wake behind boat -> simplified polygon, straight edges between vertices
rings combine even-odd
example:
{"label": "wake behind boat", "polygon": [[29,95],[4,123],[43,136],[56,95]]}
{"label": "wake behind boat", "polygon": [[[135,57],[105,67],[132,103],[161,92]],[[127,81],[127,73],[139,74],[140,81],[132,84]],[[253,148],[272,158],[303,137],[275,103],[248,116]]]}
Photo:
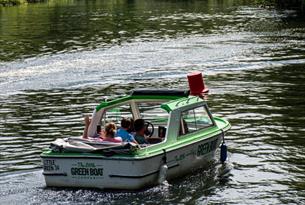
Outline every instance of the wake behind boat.
{"label": "wake behind boat", "polygon": [[[223,139],[223,133],[230,128],[229,122],[217,117],[213,117],[203,96],[208,91],[203,82],[201,73],[188,74],[190,91],[178,90],[154,90],[142,89],[132,91],[130,95],[115,99],[109,102],[104,101],[96,107],[86,131],[87,138],[76,137],[56,140],[41,155],[43,163],[43,173],[47,186],[64,187],[82,187],[108,189],[127,189],[131,190],[144,188],[187,174],[192,170],[203,166],[214,159],[216,150],[220,145]],[[100,128],[104,131],[110,122],[119,126],[123,117],[135,120],[145,119],[145,143],[131,142],[110,142],[101,140]],[[226,153],[222,153],[222,162],[226,157]],[[227,149],[223,143],[222,148]],[[135,132],[131,127],[130,132]]]}

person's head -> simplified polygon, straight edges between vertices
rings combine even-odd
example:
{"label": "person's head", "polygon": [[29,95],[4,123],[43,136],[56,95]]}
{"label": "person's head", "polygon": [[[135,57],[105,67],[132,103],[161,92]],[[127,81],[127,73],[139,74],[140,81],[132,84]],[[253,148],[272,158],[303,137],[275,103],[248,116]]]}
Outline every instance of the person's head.
{"label": "person's head", "polygon": [[105,127],[105,135],[106,137],[110,137],[114,138],[115,136],[116,129],[116,125],[113,123],[107,123]]}
{"label": "person's head", "polygon": [[144,136],[145,130],[145,121],[142,119],[138,119],[136,120],[135,120],[134,124],[134,128],[137,134]]}
{"label": "person's head", "polygon": [[130,129],[131,125],[131,119],[129,118],[122,118],[121,123],[121,128],[122,128],[126,130]]}

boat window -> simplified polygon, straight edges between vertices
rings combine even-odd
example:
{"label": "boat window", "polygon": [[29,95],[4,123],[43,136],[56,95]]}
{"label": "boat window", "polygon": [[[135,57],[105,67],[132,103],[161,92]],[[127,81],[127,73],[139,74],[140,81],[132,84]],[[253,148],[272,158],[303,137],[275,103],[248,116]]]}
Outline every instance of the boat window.
{"label": "boat window", "polygon": [[104,127],[105,127],[106,124],[112,122],[116,124],[119,129],[121,122],[122,118],[132,118],[133,116],[131,110],[130,104],[125,104],[123,105],[111,108],[106,110],[101,120],[101,126]]}
{"label": "boat window", "polygon": [[182,112],[181,119],[179,134],[179,135],[183,135],[194,132],[198,130],[203,129],[209,127],[213,125],[213,123],[209,115],[205,106],[201,106],[194,109],[188,110],[184,112]]}
{"label": "boat window", "polygon": [[140,114],[141,118],[146,120],[152,123],[155,127],[162,126],[167,126],[167,123],[169,114],[164,110],[160,107],[160,103],[154,102],[156,103],[150,102],[142,102],[137,104]]}

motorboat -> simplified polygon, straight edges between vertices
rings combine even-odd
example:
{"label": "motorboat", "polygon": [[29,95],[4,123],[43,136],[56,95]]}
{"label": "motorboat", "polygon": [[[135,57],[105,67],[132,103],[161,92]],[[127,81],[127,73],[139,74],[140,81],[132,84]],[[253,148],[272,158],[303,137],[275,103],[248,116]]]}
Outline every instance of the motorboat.
{"label": "motorboat", "polygon": [[[106,101],[104,100],[98,105],[94,109],[88,129],[88,138],[76,136],[65,138],[60,138],[51,143],[49,148],[44,149],[41,155],[43,166],[43,173],[47,187],[68,187],[89,188],[135,190],[153,186],[178,177],[188,174],[193,170],[202,167],[215,159],[216,151],[224,142],[224,134],[230,127],[229,121],[215,116],[210,111],[205,96],[207,91],[200,73],[193,73],[188,76],[190,88],[186,90],[166,89],[135,89],[129,95]],[[97,136],[107,123],[112,122],[119,126],[122,118],[145,119],[147,131],[147,144],[138,144],[131,142],[122,142],[118,143],[106,142]]]}

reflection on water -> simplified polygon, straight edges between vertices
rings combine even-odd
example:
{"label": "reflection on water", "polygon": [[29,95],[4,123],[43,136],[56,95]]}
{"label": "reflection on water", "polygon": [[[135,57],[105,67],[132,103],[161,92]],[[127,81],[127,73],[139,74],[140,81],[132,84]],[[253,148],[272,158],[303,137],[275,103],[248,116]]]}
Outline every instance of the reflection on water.
{"label": "reflection on water", "polygon": [[[221,203],[242,204],[302,204],[305,198],[305,127],[305,77],[304,73],[305,61],[305,25],[303,17],[297,17],[292,11],[278,11],[258,8],[246,1],[121,1],[51,1],[40,4],[0,9],[0,96],[0,204],[21,203],[27,202],[31,204],[49,203],[102,204],[137,204],[141,203],[154,204],[158,202],[164,204],[217,204]],[[227,136],[232,168],[226,175],[222,174],[224,168],[217,164],[211,164],[209,169],[201,170],[177,180],[170,182],[170,186],[152,188],[138,192],[119,192],[92,190],[51,189],[44,187],[39,156],[41,150],[57,137],[77,136],[82,133],[83,126],[82,119],[84,114],[89,114],[102,98],[127,94],[131,89],[140,87],[157,88],[165,87],[186,88],[185,74],[191,70],[200,70],[204,72],[211,92],[208,102],[213,113],[228,119],[233,126]]]}
{"label": "reflection on water", "polygon": [[[158,1],[126,0],[72,1],[48,1],[48,3],[9,8],[0,8],[0,61],[10,61],[18,58],[72,51],[89,50],[97,48],[107,48],[114,45],[119,45],[124,42],[138,42],[197,35],[227,34],[234,32],[270,32],[282,30],[285,36],[285,28],[291,25],[287,16],[294,17],[294,13],[268,11],[251,7],[250,1],[242,3],[238,1],[205,1],[201,0],[189,1],[184,0],[174,1]],[[296,34],[304,29],[292,31]]]}

